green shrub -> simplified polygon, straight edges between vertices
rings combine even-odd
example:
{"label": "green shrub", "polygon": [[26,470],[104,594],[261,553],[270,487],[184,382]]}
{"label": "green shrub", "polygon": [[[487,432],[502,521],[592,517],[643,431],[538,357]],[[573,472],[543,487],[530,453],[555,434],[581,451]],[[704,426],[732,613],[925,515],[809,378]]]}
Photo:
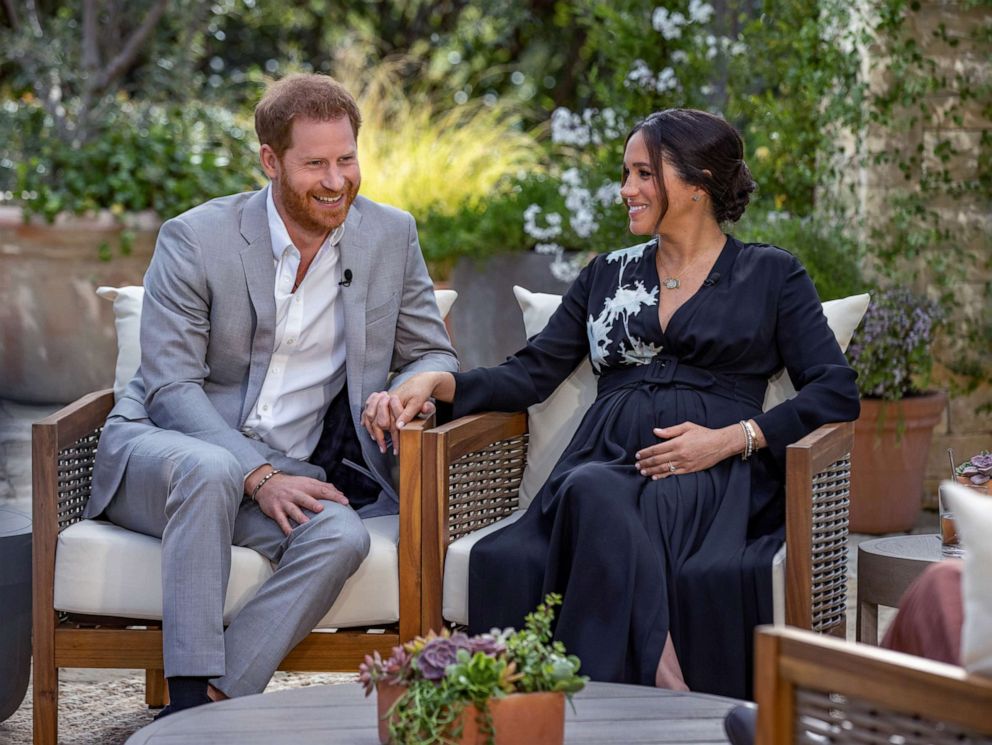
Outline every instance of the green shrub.
{"label": "green shrub", "polygon": [[165,106],[125,101],[116,103],[101,121],[101,135],[79,148],[68,147],[58,136],[48,115],[31,100],[6,103],[0,110],[0,130],[16,133],[8,145],[8,153],[0,163],[0,185],[31,214],[39,214],[51,221],[61,211],[79,214],[107,208],[117,214],[151,209],[163,217],[172,216],[208,199],[257,187],[262,182],[251,131],[227,110],[195,103]]}
{"label": "green shrub", "polygon": [[788,250],[801,261],[813,280],[821,300],[826,301],[865,292],[868,285],[861,273],[861,251],[857,243],[828,222],[809,217],[798,217],[780,212],[767,212],[751,208],[731,232],[742,241],[772,244]]}

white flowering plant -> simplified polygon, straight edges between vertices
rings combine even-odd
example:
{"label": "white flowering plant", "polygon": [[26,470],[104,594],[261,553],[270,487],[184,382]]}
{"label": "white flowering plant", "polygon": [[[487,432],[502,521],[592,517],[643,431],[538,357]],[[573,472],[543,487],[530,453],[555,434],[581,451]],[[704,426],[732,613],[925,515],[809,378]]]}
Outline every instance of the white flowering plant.
{"label": "white flowering plant", "polygon": [[574,5],[575,21],[587,32],[589,47],[598,51],[592,65],[596,72],[585,82],[592,100],[610,101],[610,107],[589,107],[575,110],[560,105],[550,116],[550,179],[556,186],[543,192],[543,201],[536,200],[526,205],[520,217],[526,242],[535,250],[554,256],[550,271],[560,280],[571,281],[588,259],[588,253],[614,250],[632,242],[619,192],[624,139],[632,124],[651,111],[678,106],[710,108],[711,84],[718,66],[746,52],[742,39],[719,34],[714,30],[715,10],[707,0],[680,0],[656,6],[639,0],[619,0],[608,7],[599,3]]}

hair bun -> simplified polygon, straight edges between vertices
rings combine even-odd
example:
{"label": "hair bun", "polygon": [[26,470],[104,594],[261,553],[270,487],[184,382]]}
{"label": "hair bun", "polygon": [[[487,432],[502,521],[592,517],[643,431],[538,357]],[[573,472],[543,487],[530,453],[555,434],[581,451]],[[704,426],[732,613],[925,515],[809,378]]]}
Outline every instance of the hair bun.
{"label": "hair bun", "polygon": [[757,186],[745,162],[741,160],[736,174],[728,185],[722,198],[714,198],[713,204],[715,217],[718,222],[736,222],[743,214],[750,200],[750,196]]}

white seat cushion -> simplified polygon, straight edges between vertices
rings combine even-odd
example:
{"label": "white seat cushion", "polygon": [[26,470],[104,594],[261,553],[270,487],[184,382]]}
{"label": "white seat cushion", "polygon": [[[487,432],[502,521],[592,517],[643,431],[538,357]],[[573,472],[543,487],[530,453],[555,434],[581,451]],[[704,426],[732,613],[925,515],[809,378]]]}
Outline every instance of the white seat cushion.
{"label": "white seat cushion", "polygon": [[[161,542],[156,538],[133,532],[104,521],[82,520],[60,533],[57,548],[55,573],[54,606],[59,611],[152,620],[162,619]],[[399,617],[398,556],[398,515],[368,518],[363,521],[371,536],[371,552],[354,575],[349,578],[336,601],[316,628],[384,625],[397,622]],[[232,546],[232,566],[225,606],[225,623],[229,622],[273,572],[273,566],[252,549]]]}
{"label": "white seat cushion", "polygon": [[444,619],[464,625],[468,623],[469,556],[473,546],[482,538],[518,520],[526,510],[520,509],[503,519],[459,539],[450,544],[445,555],[444,566],[442,614]]}
{"label": "white seat cushion", "polygon": [[[442,614],[444,619],[450,622],[468,625],[468,577],[470,553],[474,545],[482,538],[518,520],[526,510],[516,510],[509,516],[467,536],[462,537],[449,545],[445,558],[443,585],[443,601]],[[773,558],[772,573],[773,597],[773,622],[777,625],[785,625],[785,570],[786,548],[784,544]]]}

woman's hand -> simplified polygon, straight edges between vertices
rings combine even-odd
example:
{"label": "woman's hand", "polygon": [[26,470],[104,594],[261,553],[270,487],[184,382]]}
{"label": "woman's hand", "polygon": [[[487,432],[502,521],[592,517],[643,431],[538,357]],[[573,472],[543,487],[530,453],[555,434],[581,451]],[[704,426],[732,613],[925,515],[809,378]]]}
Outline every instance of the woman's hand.
{"label": "woman's hand", "polygon": [[691,422],[685,422],[668,428],[657,428],[653,430],[654,434],[665,441],[636,452],[636,464],[641,474],[654,480],[671,476],[702,471],[731,456],[744,451],[744,435],[741,426],[737,424],[714,430]]}
{"label": "woman's hand", "polygon": [[374,393],[367,399],[361,418],[362,424],[376,442],[381,452],[386,453],[385,433],[390,431],[394,454],[398,453],[399,431],[407,423],[420,414],[427,415],[434,411],[434,404],[429,400],[434,397],[450,401],[454,392],[454,378],[450,373],[440,372],[431,372],[414,375],[393,390]]}

